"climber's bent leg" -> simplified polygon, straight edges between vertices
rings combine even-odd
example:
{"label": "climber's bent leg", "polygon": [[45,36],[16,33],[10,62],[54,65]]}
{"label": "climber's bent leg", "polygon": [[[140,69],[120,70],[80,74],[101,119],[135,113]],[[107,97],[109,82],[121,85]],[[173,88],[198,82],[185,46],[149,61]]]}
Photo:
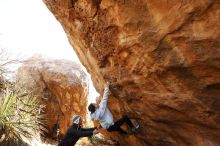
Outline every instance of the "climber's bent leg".
{"label": "climber's bent leg", "polygon": [[119,126],[116,122],[114,125],[110,126],[107,130],[107,131],[112,132],[117,131],[123,134],[127,134],[127,132],[121,128],[120,129],[120,124]]}

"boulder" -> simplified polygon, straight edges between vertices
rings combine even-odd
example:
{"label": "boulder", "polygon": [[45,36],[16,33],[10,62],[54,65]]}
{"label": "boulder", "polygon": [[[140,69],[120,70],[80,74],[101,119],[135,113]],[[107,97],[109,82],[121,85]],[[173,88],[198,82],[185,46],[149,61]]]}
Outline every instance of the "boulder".
{"label": "boulder", "polygon": [[47,136],[50,137],[56,137],[56,124],[60,125],[60,134],[61,136],[65,133],[67,129],[71,124],[72,116],[75,114],[81,115],[84,118],[86,118],[86,112],[88,88],[87,80],[87,76],[80,65],[71,61],[65,60],[61,60],[45,59],[39,56],[35,56],[25,61],[22,66],[18,69],[16,85],[26,90],[39,98],[42,105],[45,106],[44,111],[46,122],[45,124],[48,131]]}
{"label": "boulder", "polygon": [[69,40],[81,61],[83,65],[87,68],[92,77],[96,89],[100,92],[103,90],[104,85],[107,81],[111,83],[111,91],[112,95],[109,100],[108,105],[116,120],[124,114],[137,118],[141,128],[139,132],[133,136],[126,137],[118,134],[106,133],[109,137],[119,141],[121,145],[133,145],[174,146],[178,145],[185,146],[215,146],[220,145],[220,32],[220,0],[183,0],[179,1],[171,0],[43,0],[47,6],[64,28]]}

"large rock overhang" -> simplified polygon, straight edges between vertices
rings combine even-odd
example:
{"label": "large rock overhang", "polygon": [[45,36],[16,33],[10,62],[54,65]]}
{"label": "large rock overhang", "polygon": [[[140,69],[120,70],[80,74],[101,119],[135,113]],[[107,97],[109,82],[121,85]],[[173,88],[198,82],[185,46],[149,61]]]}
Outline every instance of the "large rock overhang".
{"label": "large rock overhang", "polygon": [[192,145],[196,146],[201,145],[211,146],[220,144],[220,62],[220,0],[171,1],[159,0],[155,1],[147,0],[44,0],[44,2],[64,28],[70,42],[82,63],[88,70],[92,77],[93,82],[97,90],[102,92],[104,83],[110,82],[112,86],[111,90],[112,96],[108,104],[116,120],[124,114],[128,113],[132,116],[136,117],[141,124],[141,131],[133,137],[125,138],[119,135],[112,137],[119,140],[122,145]]}

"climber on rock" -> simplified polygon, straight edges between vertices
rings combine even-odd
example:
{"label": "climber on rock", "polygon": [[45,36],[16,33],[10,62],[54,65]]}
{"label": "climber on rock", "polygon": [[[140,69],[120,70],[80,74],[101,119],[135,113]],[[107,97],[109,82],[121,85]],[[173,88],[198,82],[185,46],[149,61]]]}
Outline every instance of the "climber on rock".
{"label": "climber on rock", "polygon": [[[139,125],[138,124],[134,126],[131,121],[127,116],[123,116],[122,118],[115,122],[114,122],[112,114],[108,108],[107,106],[107,102],[109,93],[109,84],[108,82],[105,86],[104,93],[101,101],[98,107],[95,103],[91,103],[88,107],[89,112],[90,110],[91,119],[94,120],[98,120],[100,123],[101,125],[97,127],[99,128],[103,128],[108,130],[106,131],[112,132],[117,131],[123,134],[132,134],[136,132],[139,127]],[[132,129],[128,132],[127,132],[121,128],[122,123],[123,124],[125,123]]]}
{"label": "climber on rock", "polygon": [[96,127],[92,128],[82,128],[82,120],[80,116],[79,115],[75,115],[72,120],[73,124],[69,127],[66,133],[58,145],[59,146],[74,146],[75,144],[79,139],[79,138],[84,137],[89,137],[93,135],[94,134],[95,134],[99,133],[98,129]]}

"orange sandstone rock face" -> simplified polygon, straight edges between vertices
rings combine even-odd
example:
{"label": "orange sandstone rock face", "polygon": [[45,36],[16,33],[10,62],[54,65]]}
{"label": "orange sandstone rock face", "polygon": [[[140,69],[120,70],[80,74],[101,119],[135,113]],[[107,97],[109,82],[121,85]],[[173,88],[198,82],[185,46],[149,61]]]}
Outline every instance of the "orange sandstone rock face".
{"label": "orange sandstone rock face", "polygon": [[62,136],[71,124],[71,119],[74,114],[78,114],[83,116],[85,119],[86,115],[87,91],[87,82],[86,84],[87,77],[80,65],[70,61],[64,60],[56,60],[44,59],[40,57],[34,57],[27,60],[23,63],[22,67],[19,68],[17,76],[17,83],[20,87],[24,87],[30,92],[31,92],[35,95],[41,99],[42,105],[46,105],[44,110],[46,115],[47,121],[46,125],[48,132],[47,136],[52,137],[56,134],[53,129],[54,129],[54,125],[58,122],[60,126],[60,132]]}
{"label": "orange sandstone rock face", "polygon": [[111,90],[112,96],[108,104],[116,119],[126,113],[139,119],[141,126],[140,132],[134,136],[127,137],[106,133],[108,135],[117,140],[123,145],[138,145],[171,146],[181,145],[184,146],[200,146],[204,145],[209,146],[215,146],[220,145],[220,0],[195,0],[191,1],[183,0],[181,1],[167,0],[44,0],[44,2],[62,25],[72,45],[82,62],[91,74],[95,85],[98,90],[102,91],[104,83],[108,80],[112,85]]}

